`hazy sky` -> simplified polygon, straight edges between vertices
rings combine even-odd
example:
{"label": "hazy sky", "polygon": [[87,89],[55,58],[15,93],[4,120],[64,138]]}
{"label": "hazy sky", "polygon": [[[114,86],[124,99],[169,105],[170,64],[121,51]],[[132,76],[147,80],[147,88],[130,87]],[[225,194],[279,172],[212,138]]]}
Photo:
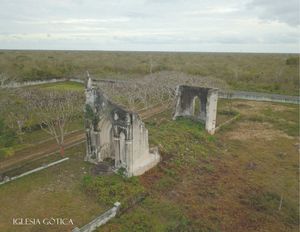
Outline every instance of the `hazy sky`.
{"label": "hazy sky", "polygon": [[293,0],[160,0],[0,0],[0,49],[64,49],[87,50],[145,50],[168,51],[186,51],[271,52],[300,52],[299,0]]}

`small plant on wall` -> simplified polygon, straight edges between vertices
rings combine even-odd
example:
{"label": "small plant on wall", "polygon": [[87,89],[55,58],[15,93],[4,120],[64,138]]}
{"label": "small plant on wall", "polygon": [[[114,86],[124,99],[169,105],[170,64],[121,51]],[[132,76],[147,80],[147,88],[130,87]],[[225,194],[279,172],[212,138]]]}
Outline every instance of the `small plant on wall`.
{"label": "small plant on wall", "polygon": [[97,129],[99,121],[100,121],[100,119],[97,113],[95,113],[90,105],[86,104],[85,107],[85,117],[88,123],[88,124],[92,124],[95,130],[96,129]]}

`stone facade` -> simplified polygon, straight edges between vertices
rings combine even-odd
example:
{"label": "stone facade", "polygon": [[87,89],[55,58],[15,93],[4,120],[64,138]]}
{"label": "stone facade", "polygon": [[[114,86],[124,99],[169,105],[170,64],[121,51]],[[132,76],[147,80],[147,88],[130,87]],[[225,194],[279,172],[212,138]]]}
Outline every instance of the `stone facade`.
{"label": "stone facade", "polygon": [[[176,93],[176,106],[173,118],[174,120],[178,117],[182,116],[183,117],[192,117],[204,123],[206,129],[210,134],[214,134],[216,125],[217,104],[218,96],[218,89],[212,88],[197,87],[193,86],[179,85],[181,86],[177,86]],[[196,105],[196,101],[197,97],[198,99],[199,105]],[[197,107],[198,111],[195,111]]]}
{"label": "stone facade", "polygon": [[85,160],[96,164],[103,161],[106,158],[114,159],[114,168],[118,169],[122,168],[127,176],[140,175],[157,164],[161,160],[157,150],[153,152],[149,152],[148,135],[148,131],[145,127],[138,114],[126,110],[112,102],[108,98],[98,87],[93,85],[92,81],[89,77],[87,84],[86,91],[85,124],[87,141],[86,154]]}

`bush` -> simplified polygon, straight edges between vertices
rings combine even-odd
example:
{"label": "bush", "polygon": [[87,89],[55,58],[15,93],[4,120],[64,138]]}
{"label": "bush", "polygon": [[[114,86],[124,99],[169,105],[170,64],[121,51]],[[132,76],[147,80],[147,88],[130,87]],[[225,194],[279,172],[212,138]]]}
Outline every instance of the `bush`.
{"label": "bush", "polygon": [[237,111],[233,110],[222,110],[218,112],[220,115],[233,116],[237,115],[239,113]]}
{"label": "bush", "polygon": [[124,178],[118,175],[112,175],[110,176],[99,176],[95,177],[89,176],[85,176],[83,179],[83,187],[86,192],[91,195],[97,198],[98,202],[110,206],[117,201],[122,202],[122,207],[126,207],[129,200],[139,195],[144,192],[142,185],[140,185],[138,177]]}
{"label": "bush", "polygon": [[202,170],[203,170],[209,173],[213,173],[215,171],[215,167],[211,164],[206,164],[202,166]]}
{"label": "bush", "polygon": [[0,147],[8,147],[13,145],[15,141],[16,137],[16,133],[12,130],[7,127],[4,122],[4,119],[0,118]]}
{"label": "bush", "polygon": [[133,222],[131,225],[130,223],[125,225],[124,231],[139,232],[149,232],[154,231],[153,225],[149,219],[146,215],[140,214],[141,215],[137,215],[133,218]]}
{"label": "bush", "polygon": [[5,158],[10,156],[14,154],[14,152],[12,148],[8,148],[7,147],[3,148],[0,148],[0,160],[5,159]]}
{"label": "bush", "polygon": [[297,57],[290,57],[286,59],[286,65],[299,65],[299,56],[295,56]]}
{"label": "bush", "polygon": [[297,209],[296,205],[292,204],[289,200],[288,198],[283,198],[282,208],[279,212],[278,208],[280,203],[281,198],[277,193],[266,191],[253,191],[255,192],[251,192],[241,200],[241,203],[245,204],[249,206],[257,211],[271,215],[273,215],[277,216],[285,223],[291,225],[298,225],[299,223],[299,212]]}
{"label": "bush", "polygon": [[270,212],[276,211],[279,205],[280,200],[280,196],[278,194],[270,192],[262,192],[264,193],[260,193],[254,194],[249,196],[249,203],[251,207],[258,211],[266,211],[272,213]]}

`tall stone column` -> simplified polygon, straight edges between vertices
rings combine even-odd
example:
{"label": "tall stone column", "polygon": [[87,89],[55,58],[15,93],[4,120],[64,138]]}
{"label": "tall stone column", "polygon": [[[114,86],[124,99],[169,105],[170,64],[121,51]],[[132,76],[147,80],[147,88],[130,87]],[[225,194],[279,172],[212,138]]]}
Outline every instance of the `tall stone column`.
{"label": "tall stone column", "polygon": [[133,175],[133,144],[132,140],[126,140],[125,143],[125,150],[126,158],[127,170],[127,174],[129,177]]}
{"label": "tall stone column", "polygon": [[181,101],[180,86],[177,86],[176,89],[175,98],[176,104],[173,116],[173,120],[177,120],[175,119],[179,116],[181,116],[181,110],[182,112],[181,105]]}
{"label": "tall stone column", "polygon": [[103,158],[101,156],[101,148],[100,133],[99,131],[95,131],[94,133],[95,139],[95,149],[96,157],[96,161],[99,162],[103,161]]}
{"label": "tall stone column", "polygon": [[121,161],[120,152],[120,138],[114,136],[113,139],[113,146],[115,157],[114,156],[115,160],[115,168],[119,168],[120,166],[120,162],[121,164],[120,159]]}
{"label": "tall stone column", "polygon": [[86,152],[85,161],[89,161],[92,154],[91,139],[90,129],[88,127],[86,130]]}
{"label": "tall stone column", "polygon": [[207,97],[206,114],[206,122],[205,127],[208,132],[208,133],[213,134],[215,133],[216,121],[217,109],[218,91],[217,89],[210,89]]}

